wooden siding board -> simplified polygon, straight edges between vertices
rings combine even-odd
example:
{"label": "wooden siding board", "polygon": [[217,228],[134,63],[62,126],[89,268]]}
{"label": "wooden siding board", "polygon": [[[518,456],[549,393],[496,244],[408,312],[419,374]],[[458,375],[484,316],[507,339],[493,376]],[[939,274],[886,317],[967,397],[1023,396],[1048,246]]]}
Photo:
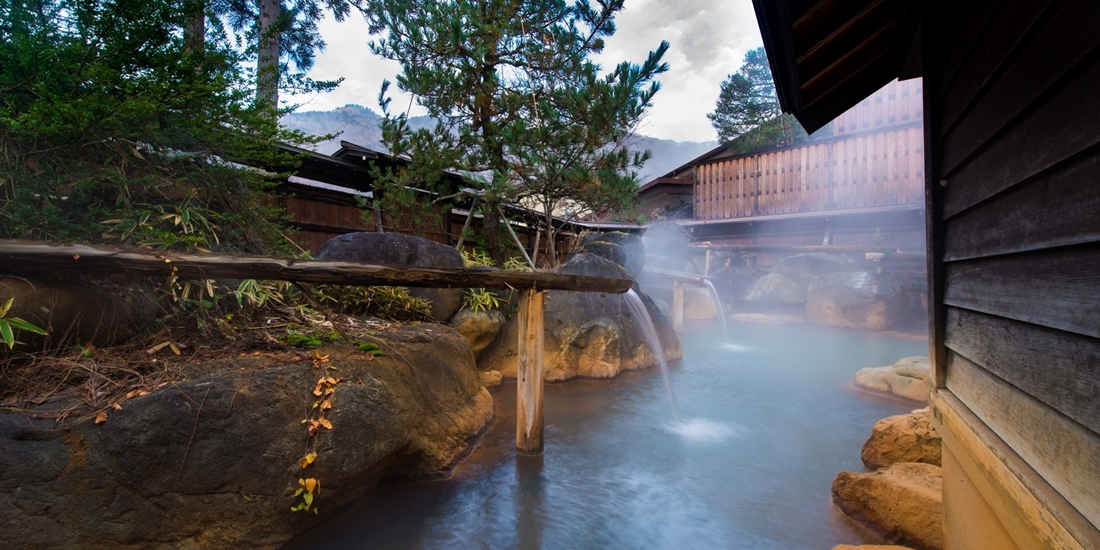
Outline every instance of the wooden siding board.
{"label": "wooden siding board", "polygon": [[1094,526],[1100,526],[1100,462],[1094,459],[1100,455],[1100,436],[1067,419],[1055,410],[1009,384],[957,353],[948,352],[947,387],[955,395],[1033,468]]}
{"label": "wooden siding board", "polygon": [[949,308],[947,313],[946,342],[947,347],[1094,432],[1100,435],[1100,353],[1100,340],[962,309]]}
{"label": "wooden siding board", "polygon": [[945,258],[951,261],[1100,241],[1100,195],[1097,176],[1100,172],[1100,148],[1093,148],[1090,154],[1058,169],[1001,194],[951,219],[946,225],[947,236]]}
{"label": "wooden siding board", "polygon": [[969,309],[1093,337],[1100,337],[1100,244],[1092,244],[996,257],[947,263],[944,302],[949,305]]}
{"label": "wooden siding board", "polygon": [[943,12],[925,19],[926,23],[931,20],[943,25],[943,34],[924,43],[941,45],[941,50],[932,52],[939,62],[935,76],[938,83],[932,90],[938,97],[956,79],[966,62],[981,45],[991,23],[1004,6],[1005,2],[943,2],[938,4]]}
{"label": "wooden siding board", "polygon": [[[980,83],[982,95],[971,111],[952,128],[945,132],[944,172],[950,172],[1014,118],[1069,72],[1100,44],[1100,33],[1095,32],[1095,15],[1097,8],[1093,0],[1074,0],[1061,7],[1025,46],[1017,58],[1011,59],[1003,74],[996,75],[992,81]],[[945,116],[953,126],[961,111],[969,106],[970,99],[980,92],[976,90],[960,91],[945,108],[956,112]]]}
{"label": "wooden siding board", "polygon": [[948,182],[944,215],[948,218],[1015,185],[1048,169],[1067,158],[1100,143],[1100,133],[1094,130],[1100,127],[1100,64],[1093,55],[1067,84],[1049,96],[1036,108],[1021,118],[1006,131],[996,136],[983,151],[946,178]]}
{"label": "wooden siding board", "polygon": [[[980,46],[962,69],[958,77],[943,93],[944,102],[941,113],[941,135],[950,131],[972,101],[982,93],[989,80],[995,77],[1004,63],[1011,63],[1015,50],[1021,42],[1027,42],[1026,32],[1033,26],[1042,22],[1041,15],[1051,5],[1051,0],[1010,0],[991,23],[990,30]],[[945,163],[950,161],[945,156]]]}

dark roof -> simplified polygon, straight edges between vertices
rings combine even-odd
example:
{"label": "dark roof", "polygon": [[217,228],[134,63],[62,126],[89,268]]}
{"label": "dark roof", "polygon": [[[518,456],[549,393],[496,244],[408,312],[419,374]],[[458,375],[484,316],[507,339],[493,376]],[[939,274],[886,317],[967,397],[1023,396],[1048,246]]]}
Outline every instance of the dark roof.
{"label": "dark roof", "polygon": [[753,0],[779,99],[784,111],[792,113],[808,132],[813,132],[895,78],[920,76],[914,67],[920,63],[909,52],[920,52],[914,46],[923,2],[919,0]]}
{"label": "dark roof", "polygon": [[640,196],[653,189],[660,187],[673,187],[684,186],[691,187],[694,183],[693,179],[689,178],[662,177],[658,177],[645,184],[637,190],[637,194]]}

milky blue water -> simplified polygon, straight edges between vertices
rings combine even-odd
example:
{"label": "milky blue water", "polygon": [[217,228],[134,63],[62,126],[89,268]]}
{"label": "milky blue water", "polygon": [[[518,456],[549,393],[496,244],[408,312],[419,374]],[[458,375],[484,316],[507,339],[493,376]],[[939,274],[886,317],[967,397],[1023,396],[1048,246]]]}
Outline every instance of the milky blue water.
{"label": "milky blue water", "polygon": [[822,550],[840,543],[872,542],[831,505],[829,493],[833,477],[842,470],[863,471],[859,450],[877,419],[915,409],[913,404],[852,390],[850,380],[859,367],[887,365],[907,355],[927,355],[926,343],[896,339],[872,332],[805,325],[761,325],[733,323],[728,343],[715,326],[690,326],[682,338],[685,357],[671,366],[672,383],[683,423],[674,424],[663,380],[656,369],[626,374],[610,381],[577,381],[545,387],[545,453],[539,457],[517,457],[514,452],[515,385],[506,385],[495,391],[498,420],[469,460],[447,481],[393,485],[377,489],[360,508],[345,513],[288,548],[363,549],[683,549]]}

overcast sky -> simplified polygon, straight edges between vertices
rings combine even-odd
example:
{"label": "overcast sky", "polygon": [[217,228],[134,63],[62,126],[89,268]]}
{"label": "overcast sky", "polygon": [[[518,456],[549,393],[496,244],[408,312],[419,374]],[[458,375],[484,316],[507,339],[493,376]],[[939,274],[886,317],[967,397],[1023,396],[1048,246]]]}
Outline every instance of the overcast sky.
{"label": "overcast sky", "polygon": [[[653,137],[683,141],[706,141],[716,139],[716,135],[705,115],[714,109],[720,84],[726,75],[737,70],[746,51],[762,44],[750,0],[627,0],[625,8],[617,17],[617,33],[607,41],[605,51],[596,59],[607,70],[623,60],[639,63],[664,39],[672,45],[665,57],[671,69],[660,78],[662,86],[646,119],[640,129],[641,133]],[[366,24],[359,15],[354,15],[340,24],[327,19],[319,26],[328,48],[319,55],[311,76],[316,79],[346,78],[340,87],[332,93],[292,99],[302,103],[301,111],[328,110],[351,103],[363,105],[378,112],[377,97],[383,78],[392,80],[401,69],[397,64],[375,57],[366,46],[369,38]],[[403,110],[409,106],[407,97],[395,97],[390,109]],[[411,115],[423,114],[413,105]]]}

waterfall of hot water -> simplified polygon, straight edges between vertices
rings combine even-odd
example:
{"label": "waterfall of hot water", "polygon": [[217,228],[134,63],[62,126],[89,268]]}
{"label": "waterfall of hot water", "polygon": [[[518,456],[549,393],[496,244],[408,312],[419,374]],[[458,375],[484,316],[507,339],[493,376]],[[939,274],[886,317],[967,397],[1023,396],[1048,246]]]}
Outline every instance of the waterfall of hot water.
{"label": "waterfall of hot water", "polygon": [[624,295],[633,317],[640,326],[647,344],[652,352],[657,358],[668,393],[672,408],[675,424],[680,424],[678,408],[674,393],[672,388],[668,365],[665,356],[663,348],[660,342],[653,322],[641,299],[632,288]]}

